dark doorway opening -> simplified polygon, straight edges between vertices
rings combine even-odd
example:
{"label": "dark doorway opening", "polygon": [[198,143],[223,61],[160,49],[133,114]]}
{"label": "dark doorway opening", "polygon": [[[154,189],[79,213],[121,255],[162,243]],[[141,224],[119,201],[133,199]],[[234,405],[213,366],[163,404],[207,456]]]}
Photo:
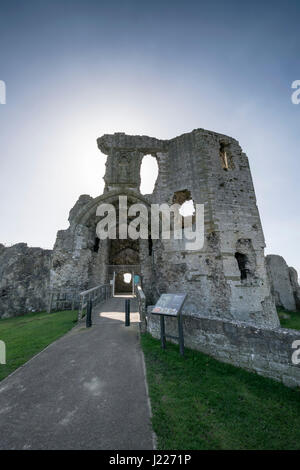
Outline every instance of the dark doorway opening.
{"label": "dark doorway opening", "polygon": [[237,261],[240,272],[241,278],[241,280],[247,279],[248,273],[247,262],[248,264],[248,259],[246,255],[238,252],[236,252],[235,255],[235,257]]}

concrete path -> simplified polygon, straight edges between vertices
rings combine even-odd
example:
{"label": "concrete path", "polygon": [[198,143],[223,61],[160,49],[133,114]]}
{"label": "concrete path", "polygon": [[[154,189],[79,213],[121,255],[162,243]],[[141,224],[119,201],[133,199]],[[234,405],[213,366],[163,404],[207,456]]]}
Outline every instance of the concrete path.
{"label": "concrete path", "polygon": [[[131,327],[124,327],[124,298],[112,298],[93,314],[93,326],[87,330],[83,323],[54,343],[0,383],[0,449],[106,449],[124,450],[153,449],[153,436],[150,421],[150,410],[145,379],[143,355],[139,344],[138,313],[131,314]],[[137,310],[136,300],[132,299],[132,311]]]}

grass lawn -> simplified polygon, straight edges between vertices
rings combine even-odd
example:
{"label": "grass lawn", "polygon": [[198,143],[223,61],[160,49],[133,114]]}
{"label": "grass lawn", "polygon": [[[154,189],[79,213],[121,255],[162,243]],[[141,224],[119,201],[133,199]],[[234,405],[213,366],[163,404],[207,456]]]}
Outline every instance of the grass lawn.
{"label": "grass lawn", "polygon": [[281,308],[277,309],[280,321],[281,327],[285,328],[300,329],[300,312],[293,312],[285,310]]}
{"label": "grass lawn", "polygon": [[166,351],[161,350],[160,342],[145,333],[141,339],[146,361],[148,382],[153,414],[153,426],[158,438],[158,450],[221,449],[300,449],[300,392],[286,387],[282,384],[218,361],[202,353],[186,349],[183,359],[179,354],[179,347],[168,342]]}
{"label": "grass lawn", "polygon": [[64,334],[73,327],[77,319],[77,312],[73,311],[64,311],[49,314],[45,313],[37,313],[27,314],[23,316],[0,320],[0,339],[6,343],[6,365],[0,365],[0,381],[27,361],[33,356]]}

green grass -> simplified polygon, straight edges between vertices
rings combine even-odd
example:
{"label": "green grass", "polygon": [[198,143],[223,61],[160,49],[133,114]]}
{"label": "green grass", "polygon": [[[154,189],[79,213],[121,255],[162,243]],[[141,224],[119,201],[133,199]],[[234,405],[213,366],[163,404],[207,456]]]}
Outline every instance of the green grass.
{"label": "green grass", "polygon": [[285,310],[281,308],[277,309],[280,322],[281,326],[284,328],[299,329],[300,331],[300,312],[293,312]]}
{"label": "green grass", "polygon": [[168,342],[166,351],[161,349],[160,342],[145,333],[141,340],[146,362],[148,383],[153,415],[153,427],[158,439],[158,450],[221,449],[300,449],[300,392],[286,387],[282,384],[218,361],[202,353],[186,349],[184,357],[179,356],[179,347]]}
{"label": "green grass", "polygon": [[6,365],[0,365],[0,381],[23,364],[40,351],[64,334],[73,327],[77,319],[77,312],[73,311],[64,311],[49,314],[43,313],[37,313],[27,314],[23,316],[0,320],[0,340],[4,341],[6,345]]}

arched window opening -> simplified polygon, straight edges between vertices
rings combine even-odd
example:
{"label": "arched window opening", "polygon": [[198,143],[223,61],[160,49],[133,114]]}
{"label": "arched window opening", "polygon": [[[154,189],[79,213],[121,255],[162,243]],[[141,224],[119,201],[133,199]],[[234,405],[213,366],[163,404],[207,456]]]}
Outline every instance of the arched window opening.
{"label": "arched window opening", "polygon": [[156,158],[150,155],[144,155],[141,165],[140,174],[141,179],[140,190],[141,194],[150,194],[153,192],[158,175],[158,164]]}

